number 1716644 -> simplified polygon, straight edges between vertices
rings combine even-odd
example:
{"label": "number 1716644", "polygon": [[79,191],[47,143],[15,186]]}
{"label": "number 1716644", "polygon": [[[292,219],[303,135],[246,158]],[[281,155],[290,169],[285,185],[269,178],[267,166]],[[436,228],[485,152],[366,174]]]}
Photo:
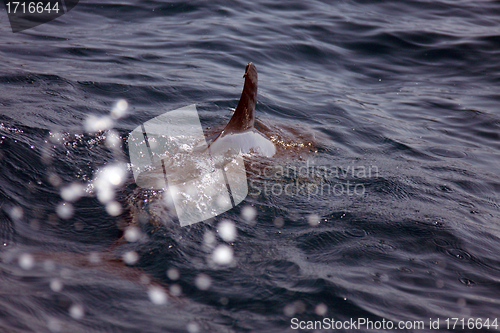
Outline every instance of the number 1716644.
{"label": "number 1716644", "polygon": [[8,14],[47,14],[54,13],[58,14],[60,9],[59,10],[59,5],[57,1],[53,2],[49,2],[45,3],[41,2],[28,2],[30,3],[22,2],[7,2],[6,5]]}

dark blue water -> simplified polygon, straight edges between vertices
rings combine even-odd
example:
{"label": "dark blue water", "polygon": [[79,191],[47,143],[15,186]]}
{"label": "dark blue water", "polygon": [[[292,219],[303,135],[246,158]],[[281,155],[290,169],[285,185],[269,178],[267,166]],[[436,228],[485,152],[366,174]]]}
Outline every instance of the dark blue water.
{"label": "dark blue water", "polygon": [[[405,331],[426,332],[439,318],[440,331],[458,331],[472,319],[474,328],[500,317],[500,178],[500,2],[496,1],[339,1],[234,1],[230,3],[193,1],[162,1],[80,2],[72,11],[54,21],[13,35],[2,7],[0,28],[0,234],[2,241],[0,272],[0,332],[312,332],[305,322],[327,319],[346,321],[371,320],[376,327],[350,327],[355,331],[377,331],[376,323],[404,321]],[[128,162],[127,136],[136,126],[167,111],[196,103],[206,129],[225,125],[238,101],[246,63],[252,61],[259,71],[259,94],[256,115],[263,133],[280,138],[282,147],[273,159],[246,156],[250,194],[241,205],[215,219],[183,228],[158,204],[157,193],[137,189],[129,172],[127,180],[114,190],[122,214],[112,213],[97,199],[92,179],[104,166]],[[119,99],[128,101],[128,112],[113,125],[122,145],[111,149],[106,143],[111,132],[88,133],[84,125],[89,116],[106,117]],[[213,263],[213,250],[222,243],[230,247],[235,255],[229,266]],[[238,232],[236,240],[227,243],[217,234],[220,220],[231,219]],[[74,182],[85,188],[83,197],[69,200],[61,192]],[[129,242],[121,236],[134,223],[143,234],[141,240]],[[258,216],[250,224],[241,214],[244,207],[252,207]],[[122,258],[126,253],[138,255],[127,265]],[[481,331],[497,331],[499,326],[482,327]],[[454,328],[448,318],[459,318]],[[305,329],[294,330],[294,320]],[[315,331],[331,331],[324,325]]]}

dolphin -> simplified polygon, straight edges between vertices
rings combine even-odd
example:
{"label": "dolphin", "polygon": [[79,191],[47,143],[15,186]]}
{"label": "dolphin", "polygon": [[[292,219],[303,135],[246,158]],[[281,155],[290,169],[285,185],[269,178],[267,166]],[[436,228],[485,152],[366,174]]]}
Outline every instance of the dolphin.
{"label": "dolphin", "polygon": [[229,152],[238,153],[240,152],[245,154],[252,152],[268,157],[272,157],[276,153],[276,149],[274,145],[270,140],[255,129],[255,108],[257,100],[258,76],[256,66],[251,62],[247,64],[243,78],[245,78],[243,90],[239,102],[231,119],[225,127],[207,147],[212,155],[223,154]]}
{"label": "dolphin", "polygon": [[[243,76],[245,80],[240,99],[233,115],[222,131],[216,133],[208,138],[204,136],[195,106],[191,105],[174,111],[168,112],[153,119],[136,128],[129,137],[128,141],[132,167],[134,172],[134,178],[139,186],[147,188],[162,188],[165,177],[169,178],[168,182],[172,185],[185,182],[211,170],[213,165],[217,168],[223,167],[234,160],[238,155],[253,153],[268,157],[274,156],[276,152],[275,144],[255,128],[255,108],[257,100],[258,74],[255,65],[249,62]],[[202,161],[208,162],[202,166]]]}
{"label": "dolphin", "polygon": [[248,62],[244,76],[245,82],[239,102],[233,115],[222,131],[213,136],[214,140],[206,139],[195,104],[162,114],[137,127],[128,138],[129,153],[135,181],[139,187],[154,190],[164,190],[164,202],[174,209],[182,226],[199,222],[218,215],[239,204],[248,194],[244,155],[249,153],[272,157],[277,151],[272,141],[255,129],[255,108],[257,100],[257,88],[258,84],[257,71],[254,64]]}

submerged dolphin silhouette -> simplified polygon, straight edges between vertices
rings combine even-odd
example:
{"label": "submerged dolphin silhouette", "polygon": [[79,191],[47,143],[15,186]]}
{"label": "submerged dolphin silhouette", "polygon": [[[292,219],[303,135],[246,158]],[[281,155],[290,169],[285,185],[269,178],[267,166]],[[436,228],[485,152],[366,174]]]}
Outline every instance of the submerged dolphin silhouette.
{"label": "submerged dolphin silhouette", "polygon": [[137,184],[142,187],[150,188],[154,187],[161,188],[164,181],[154,181],[156,184],[151,185],[151,177],[155,175],[155,170],[162,172],[169,180],[170,184],[182,183],[199,175],[200,169],[192,166],[208,155],[217,166],[221,167],[230,162],[240,153],[246,154],[252,152],[271,158],[276,152],[276,147],[268,138],[255,129],[255,109],[258,83],[257,72],[254,64],[250,62],[246,67],[244,76],[245,80],[243,90],[236,109],[232,117],[223,130],[206,139],[203,133],[195,105],[191,105],[186,107],[165,113],[137,127],[131,134],[128,140],[131,164]]}
{"label": "submerged dolphin silhouette", "polygon": [[251,151],[271,158],[275,154],[276,149],[273,143],[254,128],[255,120],[255,109],[257,98],[258,79],[256,67],[251,61],[246,67],[244,76],[245,80],[243,90],[237,107],[231,119],[221,132],[209,146],[211,154],[224,153],[228,151],[247,153]]}
{"label": "submerged dolphin silhouette", "polygon": [[245,166],[242,154],[253,152],[269,157],[273,156],[276,151],[274,144],[254,128],[257,90],[257,72],[254,64],[250,63],[246,66],[244,86],[238,106],[229,122],[209,145],[206,140],[195,105],[189,106],[165,113],[152,119],[137,127],[128,138],[129,153],[135,181],[139,187],[156,190],[165,189],[165,202],[174,208],[182,226],[202,221],[220,214],[234,207],[246,198],[248,191]]}

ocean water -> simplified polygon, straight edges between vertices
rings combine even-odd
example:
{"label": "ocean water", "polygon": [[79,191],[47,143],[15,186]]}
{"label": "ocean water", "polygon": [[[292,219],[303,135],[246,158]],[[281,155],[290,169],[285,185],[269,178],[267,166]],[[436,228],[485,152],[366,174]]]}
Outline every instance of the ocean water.
{"label": "ocean water", "polygon": [[[324,322],[373,323],[343,327],[337,331],[389,331],[392,327],[404,332],[498,331],[500,317],[500,107],[500,1],[357,0],[319,1],[231,1],[82,1],[68,13],[51,22],[13,34],[4,7],[0,13],[0,248],[0,332],[333,332]],[[260,74],[256,115],[259,129],[281,145],[273,158],[246,155],[249,195],[239,206],[209,221],[183,227],[159,204],[158,192],[141,190],[134,184],[130,170],[122,169],[124,181],[112,189],[116,197],[105,205],[93,180],[99,172],[129,163],[127,137],[134,128],[160,114],[195,103],[207,133],[227,124],[241,94],[245,65],[252,61]],[[112,130],[88,133],[95,119],[113,119]],[[108,118],[119,100],[129,103],[122,117]],[[223,233],[236,227],[236,239]]]}

